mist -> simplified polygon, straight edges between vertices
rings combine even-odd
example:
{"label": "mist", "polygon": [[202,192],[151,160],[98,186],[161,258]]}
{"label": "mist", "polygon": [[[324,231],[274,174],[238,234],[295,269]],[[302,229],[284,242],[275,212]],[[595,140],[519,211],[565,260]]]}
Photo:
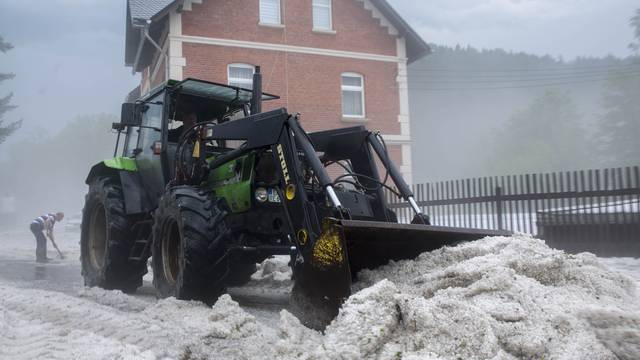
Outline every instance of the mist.
{"label": "mist", "polygon": [[640,359],[640,1],[631,0],[0,0],[0,359],[8,359],[546,359]]}
{"label": "mist", "polygon": [[[628,45],[633,39],[633,31],[628,22],[637,4],[632,1],[597,2],[575,1],[503,2],[471,1],[453,4],[448,1],[417,3],[405,0],[390,2],[432,46],[433,53],[409,66],[413,165],[414,182],[516,173],[622,165],[630,165],[617,157],[610,146],[608,156],[597,136],[606,110],[603,106],[609,72],[626,68],[637,61]],[[3,169],[0,179],[4,196],[14,197],[21,222],[44,212],[62,210],[75,215],[80,213],[86,188],[83,181],[92,164],[111,156],[115,137],[110,131],[111,122],[116,121],[124,96],[141,81],[124,64],[125,1],[92,0],[82,1],[57,0],[45,2],[0,0],[0,35],[14,47],[0,56],[0,72],[15,74],[15,78],[0,82],[0,97],[12,94],[11,105],[17,107],[3,114],[5,122],[22,121],[22,127],[0,145],[0,162]],[[570,102],[576,117],[572,120],[581,130],[584,151],[577,158],[546,166],[544,158],[531,162],[509,159],[508,146],[500,148],[499,144],[520,141],[504,130],[516,114],[525,111],[549,90]],[[568,84],[546,86],[555,75]]]}
{"label": "mist", "polygon": [[[608,113],[613,105],[607,103],[613,93],[619,92],[621,87],[629,86],[628,95],[632,100],[640,86],[638,78],[640,67],[637,57],[632,55],[622,58],[611,56],[602,58],[586,57],[568,61],[547,56],[508,52],[502,49],[480,50],[470,46],[447,47],[433,44],[433,54],[419,61],[409,69],[413,146],[413,158],[425,159],[414,164],[414,178],[417,182],[436,181],[475,177],[636,165],[639,153],[636,145],[629,143],[625,147],[635,155],[623,156],[625,146],[602,146],[606,141],[613,141],[605,128],[612,120]],[[638,135],[638,113],[632,108],[627,116],[631,132]],[[528,153],[518,156],[517,151],[525,149]],[[544,107],[551,107],[557,111],[546,111]]]}

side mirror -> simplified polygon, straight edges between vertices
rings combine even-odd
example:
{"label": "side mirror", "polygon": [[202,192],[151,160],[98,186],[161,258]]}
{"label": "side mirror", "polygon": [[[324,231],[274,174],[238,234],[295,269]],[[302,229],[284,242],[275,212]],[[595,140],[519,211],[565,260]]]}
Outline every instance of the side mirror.
{"label": "side mirror", "polygon": [[136,115],[137,104],[133,103],[123,103],[121,111],[121,122],[122,127],[127,126],[136,126],[141,124],[140,117]]}

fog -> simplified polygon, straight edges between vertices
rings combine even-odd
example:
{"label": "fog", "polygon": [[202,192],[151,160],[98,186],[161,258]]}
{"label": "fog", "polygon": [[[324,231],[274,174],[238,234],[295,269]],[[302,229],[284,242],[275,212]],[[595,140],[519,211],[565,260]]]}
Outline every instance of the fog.
{"label": "fog", "polygon": [[[451,48],[433,45],[434,53],[413,65],[410,70],[410,85],[413,146],[413,157],[424,160],[414,166],[414,177],[417,182],[487,176],[572,170],[637,165],[640,154],[639,146],[625,141],[624,130],[640,136],[640,119],[637,107],[630,104],[640,93],[640,65],[636,57],[579,58],[571,61],[565,61],[551,57],[509,52],[501,50],[479,50],[471,47]],[[621,128],[612,131],[613,124]]]}
{"label": "fog", "polygon": [[[630,165],[635,145],[629,144],[631,160],[598,136],[606,132],[607,94],[612,86],[638,88],[635,53],[627,46],[635,39],[629,20],[638,6],[637,1],[618,0],[614,1],[562,0],[517,1],[473,0],[452,2],[447,0],[428,1],[390,0],[392,4],[433,48],[433,54],[410,66],[410,85],[414,178],[416,182],[509,173],[552,171],[558,169]],[[13,93],[11,104],[18,107],[3,115],[4,124],[23,119],[22,127],[0,146],[0,162],[2,166],[0,196],[14,197],[21,222],[42,212],[62,210],[74,215],[80,213],[86,188],[83,181],[92,163],[110,157],[115,139],[109,129],[125,96],[140,80],[124,64],[125,0],[72,0],[26,1],[0,0],[0,35],[15,48],[0,54],[0,73],[14,73],[15,78],[0,82],[0,98]],[[563,154],[574,154],[577,148],[587,149],[554,163],[545,159],[514,159],[510,146],[521,141],[517,134],[518,125],[507,125],[525,117],[532,104],[542,104],[561,98],[568,106],[559,118],[570,118],[569,132],[579,136],[570,150],[560,147]],[[635,82],[615,85],[621,78]]]}

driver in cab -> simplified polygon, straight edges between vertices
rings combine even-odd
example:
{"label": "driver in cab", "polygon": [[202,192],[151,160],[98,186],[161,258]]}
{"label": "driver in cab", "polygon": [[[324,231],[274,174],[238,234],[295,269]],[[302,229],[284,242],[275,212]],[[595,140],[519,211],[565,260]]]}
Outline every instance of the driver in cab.
{"label": "driver in cab", "polygon": [[168,141],[174,143],[179,142],[180,138],[184,132],[188,130],[198,122],[198,118],[197,114],[194,110],[190,109],[186,109],[182,114],[181,118],[175,120],[182,121],[182,125],[180,127],[173,129],[168,130]]}

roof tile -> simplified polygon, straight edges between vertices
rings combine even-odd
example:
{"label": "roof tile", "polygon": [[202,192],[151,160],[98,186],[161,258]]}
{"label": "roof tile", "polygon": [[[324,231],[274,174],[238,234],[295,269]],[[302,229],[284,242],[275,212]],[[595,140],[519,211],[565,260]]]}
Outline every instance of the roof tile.
{"label": "roof tile", "polygon": [[170,5],[177,1],[175,0],[129,0],[129,6],[132,20],[141,20],[145,21],[150,19]]}

